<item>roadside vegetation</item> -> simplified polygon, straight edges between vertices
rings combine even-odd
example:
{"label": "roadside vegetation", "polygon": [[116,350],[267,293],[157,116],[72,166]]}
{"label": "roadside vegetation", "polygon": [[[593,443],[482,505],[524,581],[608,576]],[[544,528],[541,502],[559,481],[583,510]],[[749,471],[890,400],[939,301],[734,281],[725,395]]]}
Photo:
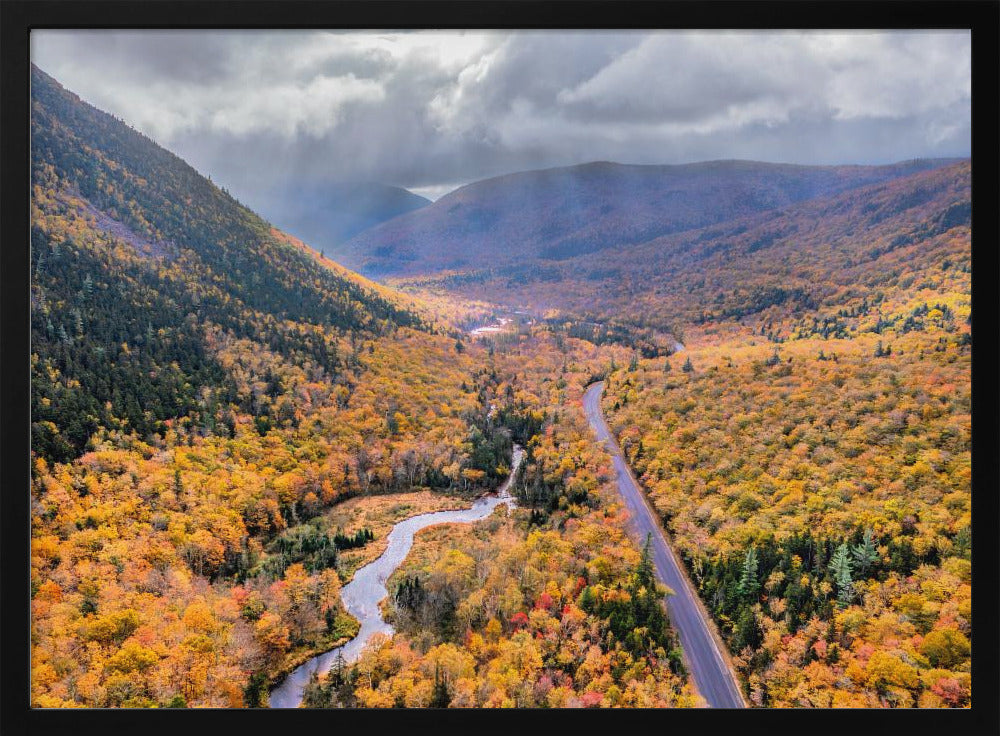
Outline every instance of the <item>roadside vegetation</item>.
{"label": "roadside vegetation", "polygon": [[862,292],[810,312],[776,306],[746,322],[711,320],[690,335],[686,352],[665,359],[639,360],[609,376],[605,402],[611,425],[667,527],[703,597],[724,632],[754,703],[763,706],[881,706],[962,707],[970,704],[971,598],[971,445],[969,248],[967,230],[960,226],[910,254],[905,280],[883,282],[874,297]]}

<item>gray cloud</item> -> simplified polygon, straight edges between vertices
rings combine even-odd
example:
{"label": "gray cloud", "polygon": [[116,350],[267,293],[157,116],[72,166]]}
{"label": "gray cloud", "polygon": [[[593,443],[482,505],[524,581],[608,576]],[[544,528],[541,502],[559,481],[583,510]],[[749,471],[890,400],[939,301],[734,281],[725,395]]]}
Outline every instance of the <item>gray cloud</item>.
{"label": "gray cloud", "polygon": [[435,196],[464,182],[512,171],[604,159],[632,163],[670,163],[733,157],[799,163],[879,163],[914,157],[968,155],[971,147],[971,58],[968,32],[814,33],[630,32],[402,33],[322,32],[41,31],[32,33],[32,60],[84,99],[132,123],[269,217],[281,221],[281,192],[289,182],[319,186],[332,181],[369,180],[402,186]]}

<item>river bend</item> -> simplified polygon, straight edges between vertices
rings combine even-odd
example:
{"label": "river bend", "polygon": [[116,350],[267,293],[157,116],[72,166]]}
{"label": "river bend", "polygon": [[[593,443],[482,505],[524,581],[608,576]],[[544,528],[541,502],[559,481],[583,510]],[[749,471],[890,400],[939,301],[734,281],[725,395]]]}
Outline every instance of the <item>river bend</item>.
{"label": "river bend", "polygon": [[377,633],[392,635],[395,630],[382,619],[379,603],[387,596],[386,581],[405,559],[411,549],[416,532],[430,526],[448,523],[470,523],[488,517],[498,505],[505,504],[512,508],[515,504],[510,489],[523,458],[523,448],[514,445],[511,472],[496,494],[492,494],[477,499],[470,508],[432,512],[411,517],[396,524],[389,533],[387,549],[380,557],[356,571],[351,581],[341,589],[341,599],[346,610],[360,622],[361,626],[357,636],[341,646],[314,657],[295,669],[270,693],[269,704],[271,708],[294,708],[300,706],[304,690],[313,672],[325,673],[329,671],[341,653],[348,664],[357,660],[368,641]]}

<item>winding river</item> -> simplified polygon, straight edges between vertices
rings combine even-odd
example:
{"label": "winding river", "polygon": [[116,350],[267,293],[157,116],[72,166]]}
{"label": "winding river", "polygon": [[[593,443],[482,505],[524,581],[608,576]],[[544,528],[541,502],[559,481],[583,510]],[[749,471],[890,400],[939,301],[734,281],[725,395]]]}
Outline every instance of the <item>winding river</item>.
{"label": "winding river", "polygon": [[393,628],[383,620],[379,604],[388,594],[385,583],[394,570],[403,562],[412,546],[415,533],[429,526],[447,523],[469,523],[488,517],[498,505],[505,504],[512,508],[515,504],[510,489],[524,455],[522,447],[514,445],[511,474],[496,493],[479,498],[467,509],[440,511],[413,516],[398,523],[391,530],[385,552],[374,561],[356,571],[352,580],[341,589],[341,598],[346,610],[361,623],[358,635],[343,645],[312,658],[294,670],[270,693],[269,702],[270,708],[294,708],[300,705],[305,687],[313,672],[327,673],[341,653],[348,664],[357,659],[368,641],[376,632],[392,636]]}

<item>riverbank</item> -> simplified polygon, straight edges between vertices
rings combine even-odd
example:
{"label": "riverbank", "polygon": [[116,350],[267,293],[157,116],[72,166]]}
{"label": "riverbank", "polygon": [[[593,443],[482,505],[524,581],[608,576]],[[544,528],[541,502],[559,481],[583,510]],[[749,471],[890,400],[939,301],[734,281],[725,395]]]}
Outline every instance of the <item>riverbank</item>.
{"label": "riverbank", "polygon": [[288,674],[280,684],[271,691],[269,703],[272,708],[299,707],[305,686],[314,672],[322,674],[329,670],[340,654],[346,662],[354,661],[374,634],[379,633],[391,636],[394,629],[382,619],[380,603],[389,594],[385,584],[393,571],[402,563],[412,546],[415,533],[421,529],[434,525],[448,523],[467,523],[487,518],[499,504],[514,505],[510,490],[524,456],[523,449],[515,444],[510,475],[497,492],[476,500],[469,508],[437,511],[412,516],[394,525],[387,537],[386,549],[379,557],[357,570],[352,580],[341,589],[341,599],[347,612],[360,622],[359,633],[346,643],[307,660]]}

